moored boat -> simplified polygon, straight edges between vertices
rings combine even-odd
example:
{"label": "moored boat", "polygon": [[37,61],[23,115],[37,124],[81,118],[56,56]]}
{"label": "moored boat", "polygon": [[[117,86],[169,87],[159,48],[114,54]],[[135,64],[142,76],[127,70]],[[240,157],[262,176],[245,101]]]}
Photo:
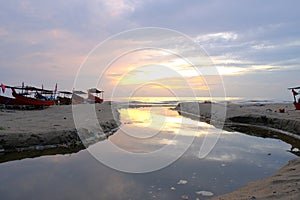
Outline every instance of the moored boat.
{"label": "moored boat", "polygon": [[104,99],[103,100],[103,95],[104,91],[96,89],[97,88],[92,88],[88,90],[88,99],[87,99],[89,103],[103,103]]}
{"label": "moored boat", "polygon": [[10,87],[12,91],[12,94],[20,105],[26,105],[43,106],[51,106],[55,104],[55,102],[54,100],[50,100],[44,99],[46,100],[33,98],[31,97],[27,97],[23,94],[18,94],[15,89],[17,88],[15,87]]}
{"label": "moored boat", "polygon": [[300,96],[297,101],[297,96],[300,95],[300,87],[292,87],[287,89],[291,90],[294,98],[294,103],[293,103],[296,109],[296,110],[300,110]]}
{"label": "moored boat", "polygon": [[83,103],[85,102],[85,98],[79,95],[85,95],[86,93],[82,91],[77,91],[73,90],[72,99],[72,104],[78,104]]}
{"label": "moored boat", "polygon": [[9,105],[20,105],[20,103],[17,99],[4,96],[1,96],[0,94],[0,104]]}
{"label": "moored boat", "polygon": [[60,105],[68,105],[72,104],[72,97],[71,99],[72,92],[64,91],[59,91],[58,93],[57,100],[57,104]]}
{"label": "moored boat", "polygon": [[103,96],[104,91],[94,88],[88,89],[88,93],[81,91],[74,91],[70,92],[66,91],[57,91],[57,83],[54,90],[47,90],[43,88],[39,88],[30,86],[24,86],[24,83],[22,83],[22,86],[9,86],[1,84],[1,88],[4,94],[5,89],[8,88],[12,90],[11,94],[0,95],[0,104],[11,105],[29,105],[38,107],[51,106],[56,104],[59,105],[65,105],[87,103],[101,103],[104,101]]}

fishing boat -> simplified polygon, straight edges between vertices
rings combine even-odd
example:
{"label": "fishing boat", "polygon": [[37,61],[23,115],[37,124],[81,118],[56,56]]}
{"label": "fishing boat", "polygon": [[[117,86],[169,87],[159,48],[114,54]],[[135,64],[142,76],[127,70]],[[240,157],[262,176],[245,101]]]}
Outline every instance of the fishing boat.
{"label": "fishing boat", "polygon": [[[55,101],[51,99],[49,99],[45,97],[40,93],[38,91],[42,92],[43,89],[40,89],[32,87],[19,88],[17,87],[8,87],[12,90],[12,94],[20,105],[25,105],[44,106],[51,106],[55,104]],[[18,93],[17,94],[16,89],[19,89],[27,91],[32,91],[36,93],[36,97],[38,98],[29,97],[30,93],[27,92],[23,93]]]}
{"label": "fishing boat", "polygon": [[73,90],[72,97],[72,103],[74,104],[78,104],[83,103],[85,102],[85,98],[79,95],[86,95],[86,93],[82,91],[77,91]]}
{"label": "fishing boat", "polygon": [[300,95],[300,86],[298,87],[292,87],[287,89],[291,90],[294,98],[294,105],[296,109],[296,110],[300,110],[300,96],[297,101],[297,96]]}
{"label": "fishing boat", "polygon": [[13,98],[0,95],[0,104],[9,105],[20,105],[20,103],[17,99]]}
{"label": "fishing boat", "polygon": [[[29,105],[39,107],[49,106],[54,105],[55,101],[49,97],[42,96],[45,95],[51,95],[53,99],[54,97],[52,96],[54,91],[41,89],[39,88],[27,86],[25,88],[23,83],[21,87],[6,86],[8,85],[1,84],[1,88],[3,93],[5,92],[6,88],[11,89],[12,93],[11,94],[14,98],[9,97],[5,96],[1,96],[1,103],[7,105]],[[33,94],[35,94],[35,97],[32,97]],[[16,90],[20,90],[17,93]]]}
{"label": "fishing boat", "polygon": [[72,104],[72,94],[74,93],[67,91],[58,91],[57,102],[58,105],[68,105]]}
{"label": "fishing boat", "polygon": [[[43,107],[50,106],[55,104],[55,101],[51,99],[42,95],[46,94],[50,94],[50,91],[51,90],[45,90],[33,87],[16,87],[8,86],[1,84],[3,94],[6,89],[6,88],[11,89],[12,93],[11,92],[12,97],[4,96],[0,95],[0,103],[6,105],[28,105],[38,107]],[[32,97],[33,94],[35,94],[35,97]],[[19,92],[15,91],[19,89]],[[52,95],[54,93],[52,92],[51,92]]]}
{"label": "fishing boat", "polygon": [[103,100],[103,95],[104,91],[96,89],[97,88],[92,88],[88,90],[88,99],[87,99],[89,103],[103,103],[104,99]]}

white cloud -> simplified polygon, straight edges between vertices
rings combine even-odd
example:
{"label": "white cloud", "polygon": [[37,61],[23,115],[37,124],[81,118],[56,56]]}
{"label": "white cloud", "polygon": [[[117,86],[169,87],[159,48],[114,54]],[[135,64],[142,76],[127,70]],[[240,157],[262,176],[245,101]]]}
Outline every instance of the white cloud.
{"label": "white cloud", "polygon": [[117,0],[113,0],[115,1],[104,1],[103,0],[104,6],[105,4],[111,16],[119,16],[126,13],[130,12],[134,12],[135,11],[135,7],[137,2],[133,1]]}
{"label": "white cloud", "polygon": [[236,40],[238,38],[238,34],[234,32],[221,32],[217,33],[213,33],[202,35],[200,35],[195,38],[196,42],[199,42],[201,45],[201,42],[214,41],[218,40],[227,41]]}
{"label": "white cloud", "polygon": [[260,44],[257,44],[252,46],[252,48],[257,50],[272,49],[276,47],[274,45],[262,44],[264,43]]}

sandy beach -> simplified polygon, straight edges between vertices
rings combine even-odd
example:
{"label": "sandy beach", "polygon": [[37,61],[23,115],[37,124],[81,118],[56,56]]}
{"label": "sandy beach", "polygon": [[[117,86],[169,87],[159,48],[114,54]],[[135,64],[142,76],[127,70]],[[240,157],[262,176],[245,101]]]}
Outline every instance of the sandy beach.
{"label": "sandy beach", "polygon": [[[232,103],[224,104],[198,103],[196,102],[186,102],[184,103],[180,103],[175,109],[179,111],[184,115],[188,115],[192,117],[200,117],[200,119],[210,123],[212,115],[214,115],[216,120],[224,121],[225,125],[229,126],[232,124],[237,123],[255,125],[259,125],[277,129],[280,130],[289,132],[294,134],[300,136],[300,111],[296,111],[293,105],[291,104],[276,103],[272,104],[263,104],[259,103],[253,104],[230,104]],[[216,119],[221,116],[222,118],[224,115],[224,119]],[[279,112],[280,108],[284,110],[284,112]],[[220,114],[217,112],[223,112]],[[212,111],[212,106],[214,108]]]}
{"label": "sandy beach", "polygon": [[[244,132],[248,134],[257,135],[261,137],[265,137],[278,138],[282,140],[287,141],[292,144],[291,151],[299,156],[300,136],[300,111],[296,111],[292,104],[268,104],[255,103],[251,104],[228,104],[226,108],[226,118],[218,120],[224,120],[224,130]],[[297,158],[289,162],[289,163],[271,177],[248,184],[240,189],[231,193],[212,198],[215,200],[242,200],[265,199],[300,199],[300,158]],[[181,103],[175,108],[184,116],[201,120],[210,123],[212,114],[216,114],[216,116],[223,116],[216,113],[211,113],[212,104],[210,103],[184,102],[186,103]],[[221,108],[213,110],[216,112],[221,111],[222,113],[225,104],[213,104],[214,108]]]}
{"label": "sandy beach", "polygon": [[[26,150],[40,150],[57,147],[77,147],[83,147],[82,140],[78,135],[75,126],[72,112],[72,108],[71,104],[66,106],[55,106],[42,110],[17,110],[1,109],[0,114],[0,119],[1,123],[0,128],[0,152],[18,152]],[[100,140],[111,134],[119,126],[118,111],[112,107],[110,102],[106,102],[102,104],[95,105],[95,109],[99,124],[103,131],[103,133],[96,133],[102,137],[97,137],[96,140]],[[89,105],[75,105],[80,108]]]}
{"label": "sandy beach", "polygon": [[219,196],[212,198],[212,200],[252,200],[257,199],[266,200],[270,199],[291,200],[296,200],[300,198],[300,157],[291,161],[285,166],[272,176],[268,178],[258,181],[250,183],[243,187],[238,190],[231,193]]}

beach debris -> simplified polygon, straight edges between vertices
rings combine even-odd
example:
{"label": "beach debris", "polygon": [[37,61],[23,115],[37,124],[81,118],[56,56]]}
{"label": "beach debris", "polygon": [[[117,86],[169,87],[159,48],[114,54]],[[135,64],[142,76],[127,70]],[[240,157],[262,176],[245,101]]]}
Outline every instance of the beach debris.
{"label": "beach debris", "polygon": [[182,195],[181,198],[183,199],[187,199],[185,200],[189,199],[188,195]]}
{"label": "beach debris", "polygon": [[284,109],[279,109],[279,113],[285,113],[285,109],[283,108]]}
{"label": "beach debris", "polygon": [[222,163],[221,166],[224,167],[227,165],[224,163]]}
{"label": "beach debris", "polygon": [[196,179],[196,174],[198,173],[194,172],[192,173],[192,177],[190,178],[195,179]]}
{"label": "beach debris", "polygon": [[186,180],[180,180],[176,183],[179,185],[184,185],[188,183],[188,181]]}
{"label": "beach debris", "polygon": [[174,187],[169,188],[172,190],[176,190],[176,188]]}
{"label": "beach debris", "polygon": [[191,178],[194,179],[196,179],[196,174],[198,173],[195,172],[193,173]]}
{"label": "beach debris", "polygon": [[208,196],[213,196],[214,194],[212,192],[208,191],[197,191],[195,192],[197,195]]}

